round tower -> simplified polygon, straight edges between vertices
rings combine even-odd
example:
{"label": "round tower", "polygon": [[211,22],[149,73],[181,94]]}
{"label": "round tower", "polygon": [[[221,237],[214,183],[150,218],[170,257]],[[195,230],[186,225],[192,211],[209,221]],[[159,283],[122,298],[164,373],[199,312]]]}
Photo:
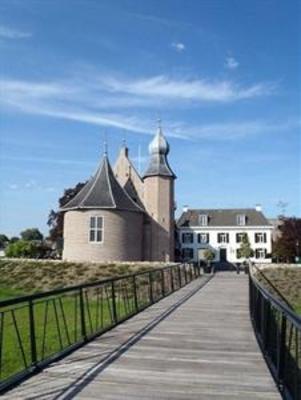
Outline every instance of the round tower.
{"label": "round tower", "polygon": [[144,211],[135,203],[121,186],[115,177],[106,154],[96,173],[87,183],[77,195],[61,208],[64,213],[64,236],[63,259],[70,261],[91,261],[96,262],[119,261],[141,261],[143,256],[142,241],[143,219]]}
{"label": "round tower", "polygon": [[159,124],[157,132],[149,147],[150,158],[148,167],[143,176],[144,184],[144,203],[146,210],[150,217],[149,231],[146,235],[145,252],[147,258],[153,261],[174,261],[174,182],[176,178],[168,163],[167,156],[169,152],[169,145],[162,131],[161,124]]}

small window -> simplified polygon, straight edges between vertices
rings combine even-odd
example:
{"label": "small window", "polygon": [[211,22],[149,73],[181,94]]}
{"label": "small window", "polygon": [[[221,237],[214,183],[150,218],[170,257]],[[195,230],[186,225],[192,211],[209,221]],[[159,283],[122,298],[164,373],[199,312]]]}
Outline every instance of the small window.
{"label": "small window", "polygon": [[255,252],[255,258],[258,259],[264,259],[266,257],[267,251],[268,250],[264,249],[260,248],[261,249],[256,249]]}
{"label": "small window", "polygon": [[209,243],[209,233],[199,233],[198,236],[198,243],[202,244],[206,244]]}
{"label": "small window", "polygon": [[237,215],[237,225],[242,226],[246,225],[246,216],[244,215]]}
{"label": "small window", "polygon": [[206,215],[199,215],[199,225],[203,226],[207,226],[208,224],[208,216]]}
{"label": "small window", "polygon": [[183,260],[190,260],[194,258],[194,252],[192,248],[183,248],[182,251],[182,256]]}
{"label": "small window", "polygon": [[182,236],[182,243],[193,243],[193,233],[183,233]]}
{"label": "small window", "polygon": [[236,236],[236,243],[241,243],[243,240],[247,235],[246,233],[237,233]]}
{"label": "small window", "polygon": [[103,242],[103,217],[95,216],[91,217],[90,218],[90,222],[89,237],[89,241],[92,242]]}
{"label": "small window", "polygon": [[229,233],[218,233],[218,243],[229,243]]}
{"label": "small window", "polygon": [[266,243],[267,241],[267,237],[266,233],[255,233],[255,243]]}

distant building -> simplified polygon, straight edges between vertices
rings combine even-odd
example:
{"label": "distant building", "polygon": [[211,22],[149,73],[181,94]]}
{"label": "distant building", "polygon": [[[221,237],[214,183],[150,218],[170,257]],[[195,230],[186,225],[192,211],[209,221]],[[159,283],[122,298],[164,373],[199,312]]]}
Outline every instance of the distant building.
{"label": "distant building", "polygon": [[273,228],[263,214],[259,208],[255,209],[186,209],[182,214],[177,223],[178,240],[178,244],[182,259],[197,262],[204,260],[204,253],[206,249],[211,249],[215,255],[215,262],[226,261],[235,263],[244,261],[240,255],[240,246],[243,235],[247,234],[255,255],[250,260],[263,263],[271,261],[271,237]]}
{"label": "distant building", "polygon": [[111,167],[107,154],[105,154],[101,163],[95,174],[75,197],[61,209],[64,213],[63,259],[71,261],[94,261],[98,262],[113,261],[139,261],[143,260],[156,261],[172,261],[174,257],[174,186],[175,176],[168,163],[167,156],[169,152],[169,145],[162,132],[160,125],[157,132],[149,147],[150,158],[148,167],[142,178],[138,173],[129,158],[127,146],[122,147],[113,171]]}

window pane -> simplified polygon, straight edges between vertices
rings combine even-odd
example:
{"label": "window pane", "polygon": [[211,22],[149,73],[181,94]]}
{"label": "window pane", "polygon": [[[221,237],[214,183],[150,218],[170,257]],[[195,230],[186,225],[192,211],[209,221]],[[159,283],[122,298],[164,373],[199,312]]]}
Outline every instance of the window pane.
{"label": "window pane", "polygon": [[90,220],[90,228],[95,228],[95,217],[91,217]]}
{"label": "window pane", "polygon": [[103,217],[97,217],[97,228],[101,229],[103,226]]}
{"label": "window pane", "polygon": [[90,239],[88,239],[92,242],[95,241],[95,231],[94,230],[90,230]]}
{"label": "window pane", "polygon": [[102,240],[102,232],[103,231],[99,230],[97,232],[97,242],[101,242]]}

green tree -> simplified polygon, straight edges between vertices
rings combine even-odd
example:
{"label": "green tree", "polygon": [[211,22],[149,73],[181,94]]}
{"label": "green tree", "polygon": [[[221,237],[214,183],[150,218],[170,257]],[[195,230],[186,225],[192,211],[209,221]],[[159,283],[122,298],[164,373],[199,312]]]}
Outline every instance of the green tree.
{"label": "green tree", "polygon": [[290,218],[282,216],[280,219],[279,228],[279,236],[273,244],[273,256],[277,258],[280,261],[290,262],[294,262],[296,257],[301,257],[301,218],[290,217]]}
{"label": "green tree", "polygon": [[32,241],[34,240],[38,241],[42,241],[43,239],[43,235],[39,230],[38,228],[30,228],[25,230],[20,233],[21,237],[22,240],[27,241]]}
{"label": "green tree", "polygon": [[20,238],[15,236],[11,237],[9,242],[12,243],[14,243],[18,241],[19,239],[20,241]]}
{"label": "green tree", "polygon": [[210,262],[213,261],[215,258],[215,254],[212,250],[208,249],[207,248],[204,252],[204,256],[208,264],[212,263]]}
{"label": "green tree", "polygon": [[[63,236],[63,222],[64,214],[63,212],[51,210],[49,214],[47,223],[50,229],[49,232],[49,239],[54,242],[58,242],[62,240]],[[75,187],[66,189],[65,188],[63,196],[60,197],[58,201],[59,205],[59,209],[69,202],[83,187],[86,183],[79,182]]]}
{"label": "green tree", "polygon": [[243,235],[239,250],[240,257],[246,259],[244,260],[248,260],[253,254],[254,253],[251,247],[248,235],[247,233]]}
{"label": "green tree", "polygon": [[0,234],[0,248],[4,248],[9,242],[9,241],[8,237],[4,234]]}
{"label": "green tree", "polygon": [[41,242],[33,241],[29,241],[21,239],[17,241],[8,245],[5,250],[5,254],[7,257],[20,258],[44,258],[50,250],[47,245]]}

